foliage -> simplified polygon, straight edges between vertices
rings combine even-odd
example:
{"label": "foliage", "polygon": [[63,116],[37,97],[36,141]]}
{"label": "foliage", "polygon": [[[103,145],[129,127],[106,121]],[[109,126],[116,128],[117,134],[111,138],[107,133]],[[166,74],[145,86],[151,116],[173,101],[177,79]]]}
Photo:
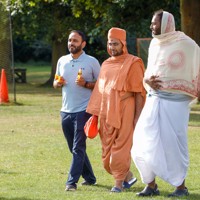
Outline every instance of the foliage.
{"label": "foliage", "polygon": [[[110,28],[114,26],[126,29],[127,31],[127,35],[128,49],[130,53],[137,55],[136,38],[151,37],[151,33],[149,27],[153,11],[161,8],[168,10],[174,14],[176,19],[180,19],[179,6],[179,0],[165,0],[161,1],[157,0],[148,0],[150,1],[143,0],[62,0],[5,0],[6,4],[12,15],[12,20],[14,48],[15,59],[19,57],[21,61],[26,61],[31,57],[35,59],[51,59],[52,65],[51,74],[49,80],[45,83],[51,85],[53,81],[56,69],[57,59],[66,53],[67,46],[66,43],[69,32],[73,29],[80,29],[86,33],[88,37],[87,45],[85,49],[87,53],[97,58],[100,62],[100,63],[108,57],[106,45],[107,37],[107,33]],[[35,48],[35,41],[42,48],[40,49]],[[47,49],[47,56],[36,54],[45,52]],[[48,55],[48,49],[51,49],[51,56]],[[179,20],[175,21],[179,24]]]}
{"label": "foliage", "polygon": [[[93,16],[97,22],[96,26],[92,27],[91,31],[89,35],[92,39],[102,37],[102,40],[106,41],[106,36],[107,32],[112,26],[124,28],[127,31],[128,39],[134,38],[134,40],[139,37],[151,37],[151,33],[149,28],[152,15],[153,11],[157,10],[161,8],[168,10],[174,14],[176,19],[177,19],[178,29],[180,28],[179,24],[180,24],[179,0],[169,1],[170,0],[159,1],[151,0],[147,1],[143,0],[98,0],[94,1],[90,0],[85,1],[79,0],[74,0],[72,9],[74,14],[78,13],[78,17],[84,17],[82,13],[84,9],[86,10],[92,10]],[[133,47],[129,46],[129,51],[132,53],[136,53],[136,46],[134,42]],[[105,49],[105,42],[104,47]]]}
{"label": "foliage", "polygon": [[[162,8],[170,11],[176,16],[176,20],[180,18],[179,9],[179,0],[175,0],[171,1],[167,0],[162,1],[148,0],[150,1],[142,0],[85,0],[64,0],[60,1],[56,0],[11,0],[11,8],[13,20],[14,38],[16,40],[28,40],[27,44],[32,44],[35,40],[42,41],[51,45],[53,39],[66,42],[69,31],[73,29],[80,29],[86,32],[88,36],[88,42],[91,46],[86,47],[90,54],[100,56],[102,55],[102,59],[106,57],[101,54],[106,54],[106,34],[109,29],[114,26],[126,29],[128,34],[128,38],[145,37],[151,37],[151,33],[149,27],[153,11]],[[131,53],[136,53],[135,42],[130,48]],[[180,24],[179,19],[177,24]],[[58,30],[58,33],[54,30]]]}
{"label": "foliage", "polygon": [[5,5],[0,2],[0,70],[4,68],[6,72],[7,79],[8,81],[12,80],[11,72],[10,67],[12,55],[11,50],[11,42],[10,38],[11,34],[10,29],[10,21],[9,12],[5,9]]}

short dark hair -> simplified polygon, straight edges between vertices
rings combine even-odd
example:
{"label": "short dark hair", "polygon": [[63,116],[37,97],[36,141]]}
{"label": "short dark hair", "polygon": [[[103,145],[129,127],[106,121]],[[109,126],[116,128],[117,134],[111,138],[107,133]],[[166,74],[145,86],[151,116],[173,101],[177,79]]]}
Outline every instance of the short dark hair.
{"label": "short dark hair", "polygon": [[82,40],[82,41],[86,41],[86,36],[82,31],[78,30],[73,30],[69,33],[71,34],[72,33],[77,33],[81,36]]}
{"label": "short dark hair", "polygon": [[154,12],[154,16],[157,15],[160,19],[161,22],[163,14],[163,9],[160,9]]}

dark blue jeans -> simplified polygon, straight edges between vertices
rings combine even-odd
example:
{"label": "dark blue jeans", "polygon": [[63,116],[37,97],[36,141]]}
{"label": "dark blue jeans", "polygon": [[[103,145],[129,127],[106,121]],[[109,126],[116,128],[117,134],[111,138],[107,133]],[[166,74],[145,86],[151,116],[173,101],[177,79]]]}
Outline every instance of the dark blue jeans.
{"label": "dark blue jeans", "polygon": [[96,177],[95,177],[88,157],[86,153],[86,136],[84,132],[84,126],[86,121],[88,120],[91,115],[83,111],[84,112],[73,113],[69,113],[61,112],[62,126],[63,132],[68,144],[69,149],[73,156],[72,155],[72,160],[70,169],[67,182],[65,183],[68,185],[75,185],[78,181],[81,175],[87,181],[92,184],[96,182]]}

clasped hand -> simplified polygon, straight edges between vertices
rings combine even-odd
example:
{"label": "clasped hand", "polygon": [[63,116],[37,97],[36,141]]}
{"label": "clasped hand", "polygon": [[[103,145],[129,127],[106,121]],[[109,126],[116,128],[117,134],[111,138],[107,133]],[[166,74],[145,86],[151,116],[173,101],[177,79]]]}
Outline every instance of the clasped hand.
{"label": "clasped hand", "polygon": [[161,88],[162,86],[161,85],[162,81],[160,79],[159,81],[159,76],[155,75],[151,75],[153,76],[150,76],[150,78],[146,78],[144,79],[145,83],[147,83],[152,89],[157,90]]}

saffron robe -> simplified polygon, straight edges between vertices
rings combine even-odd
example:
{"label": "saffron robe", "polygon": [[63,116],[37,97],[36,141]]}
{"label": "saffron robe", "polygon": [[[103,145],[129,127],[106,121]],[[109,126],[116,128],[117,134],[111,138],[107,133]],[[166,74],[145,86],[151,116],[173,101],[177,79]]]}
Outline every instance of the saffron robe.
{"label": "saffron robe", "polygon": [[104,61],[101,67],[100,73],[96,84],[92,94],[86,112],[96,115],[100,118],[100,126],[99,131],[102,144],[102,158],[104,166],[108,173],[112,174],[116,180],[124,180],[130,168],[131,157],[130,152],[132,144],[133,131],[134,127],[133,125],[135,109],[135,93],[140,93],[143,97],[143,104],[144,104],[146,92],[142,84],[144,73],[144,66],[142,60],[135,56],[126,53],[116,57],[111,57]]}

